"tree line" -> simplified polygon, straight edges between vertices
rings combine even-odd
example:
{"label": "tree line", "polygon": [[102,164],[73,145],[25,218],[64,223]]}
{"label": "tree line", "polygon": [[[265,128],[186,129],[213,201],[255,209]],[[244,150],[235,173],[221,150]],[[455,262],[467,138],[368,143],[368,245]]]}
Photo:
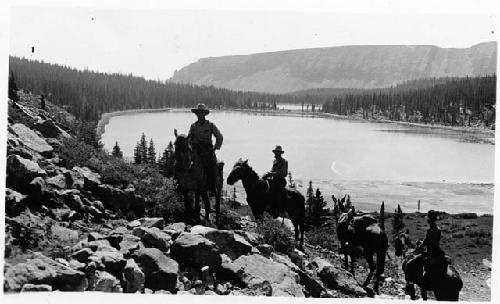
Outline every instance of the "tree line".
{"label": "tree line", "polygon": [[457,126],[467,126],[476,125],[494,128],[495,120],[496,86],[496,75],[488,76],[456,78],[452,78],[444,82],[437,82],[433,85],[405,90],[394,89],[373,93],[340,95],[331,97],[331,100],[324,103],[322,108],[323,112],[344,115],[361,115],[365,119],[386,119],[398,121],[421,123],[430,123]]}

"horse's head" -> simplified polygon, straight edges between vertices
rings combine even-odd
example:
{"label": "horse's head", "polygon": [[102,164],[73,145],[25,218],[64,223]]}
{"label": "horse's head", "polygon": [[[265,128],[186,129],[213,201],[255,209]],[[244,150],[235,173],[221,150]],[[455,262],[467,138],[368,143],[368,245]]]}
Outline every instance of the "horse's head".
{"label": "horse's head", "polygon": [[175,140],[174,144],[175,150],[174,155],[175,153],[176,157],[179,157],[179,154],[185,154],[188,150],[189,148],[188,139],[187,135],[183,134],[178,134],[177,129],[174,129]]}
{"label": "horse's head", "polygon": [[248,160],[244,161],[240,158],[235,164],[232,169],[227,178],[227,184],[232,185],[243,178],[250,168],[248,164]]}

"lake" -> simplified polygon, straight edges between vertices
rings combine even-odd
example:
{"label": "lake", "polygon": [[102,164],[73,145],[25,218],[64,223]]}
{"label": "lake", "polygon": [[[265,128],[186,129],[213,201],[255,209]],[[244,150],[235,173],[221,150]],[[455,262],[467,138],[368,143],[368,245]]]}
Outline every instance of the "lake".
{"label": "lake", "polygon": [[[225,177],[238,158],[248,159],[251,166],[261,175],[271,168],[273,157],[272,149],[278,144],[282,145],[293,177],[300,191],[305,193],[310,179],[314,188],[320,188],[326,201],[332,205],[331,195],[350,194],[352,200],[360,210],[378,210],[381,202],[385,201],[387,211],[400,204],[404,211],[417,211],[417,201],[421,200],[421,212],[436,209],[454,213],[463,212],[493,213],[494,145],[469,142],[463,134],[446,130],[413,127],[389,123],[381,123],[308,116],[267,114],[235,111],[212,111],[207,118],[215,123],[224,135],[224,144],[216,156],[225,162]],[[188,110],[173,110],[168,112],[145,113],[133,113],[111,117],[102,136],[102,141],[108,152],[118,142],[126,158],[132,158],[135,145],[144,131],[148,141],[152,137],[158,154],[164,150],[169,141],[174,141],[173,129],[177,128],[180,133],[187,133],[190,125],[197,118]],[[245,196],[238,182],[237,194],[239,200],[244,201]],[[225,184],[225,190],[232,190]]]}

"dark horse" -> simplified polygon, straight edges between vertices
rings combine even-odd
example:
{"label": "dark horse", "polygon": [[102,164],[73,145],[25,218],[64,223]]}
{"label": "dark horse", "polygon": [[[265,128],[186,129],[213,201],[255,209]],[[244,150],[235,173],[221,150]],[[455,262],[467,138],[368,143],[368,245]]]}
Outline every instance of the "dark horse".
{"label": "dark horse", "polygon": [[[351,259],[351,272],[354,276],[355,249],[361,246],[365,258],[369,265],[370,271],[362,286],[366,287],[370,282],[375,273],[375,280],[373,289],[377,294],[380,282],[385,266],[385,258],[388,248],[388,239],[385,232],[378,223],[376,219],[369,215],[355,215],[353,206],[344,206],[345,199],[339,200],[332,196],[338,214],[337,231],[341,251],[344,253],[345,261],[345,268],[348,269],[348,254]],[[373,257],[376,254],[377,264],[375,264]]]}
{"label": "dark horse", "polygon": [[397,247],[401,246],[402,248],[396,252],[403,256],[402,270],[404,271],[406,283],[406,291],[410,296],[412,300],[416,300],[415,284],[419,286],[421,294],[423,300],[427,300],[427,291],[426,287],[433,287],[429,290],[434,292],[436,300],[441,301],[459,301],[459,292],[464,285],[458,272],[450,262],[448,264],[446,273],[443,273],[439,278],[435,278],[433,284],[424,284],[423,277],[423,270],[424,258],[420,255],[415,260],[416,254],[414,250],[410,250],[403,255],[405,245],[410,244],[406,234],[398,234],[396,244]]}
{"label": "dark horse", "polygon": [[[200,196],[203,201],[205,208],[205,220],[209,221],[209,214],[211,210],[210,205],[208,186],[200,159],[191,149],[188,143],[187,136],[183,134],[179,135],[175,129],[174,132],[176,139],[174,145],[175,146],[174,157],[175,161],[174,166],[174,178],[177,182],[184,197],[184,203],[185,207],[186,219],[194,219],[195,223],[200,221]],[[223,182],[222,172],[224,163],[218,162],[218,167],[215,184],[216,184],[214,196],[215,196],[215,204],[216,222],[219,223],[220,213],[220,205],[221,193]],[[194,192],[195,196],[195,207],[193,213],[189,192]]]}
{"label": "dark horse", "polygon": [[[264,212],[267,211],[275,218],[279,215],[279,212],[273,211],[270,193],[270,186],[268,181],[260,178],[258,174],[248,165],[248,160],[244,161],[240,159],[235,164],[227,179],[227,184],[232,185],[239,180],[241,180],[247,195],[247,201],[255,218],[258,220],[262,219]],[[295,240],[299,241],[300,234],[300,243],[299,248],[303,249],[304,237],[305,197],[301,193],[294,189],[287,188],[285,201],[282,205],[287,214],[294,226],[295,234]]]}

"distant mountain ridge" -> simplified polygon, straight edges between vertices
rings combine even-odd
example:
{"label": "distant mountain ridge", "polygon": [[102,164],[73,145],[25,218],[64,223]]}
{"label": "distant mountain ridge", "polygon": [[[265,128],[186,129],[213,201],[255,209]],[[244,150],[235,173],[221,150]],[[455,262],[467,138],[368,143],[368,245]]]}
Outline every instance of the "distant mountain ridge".
{"label": "distant mountain ridge", "polygon": [[497,42],[485,42],[466,48],[444,48],[428,45],[382,45],[348,46],[293,50],[245,55],[203,58],[175,72],[170,81],[200,85],[208,85],[235,90],[274,93],[283,93],[318,88],[379,88],[392,86],[403,81],[423,78],[444,77],[478,76],[495,74],[497,62]]}

